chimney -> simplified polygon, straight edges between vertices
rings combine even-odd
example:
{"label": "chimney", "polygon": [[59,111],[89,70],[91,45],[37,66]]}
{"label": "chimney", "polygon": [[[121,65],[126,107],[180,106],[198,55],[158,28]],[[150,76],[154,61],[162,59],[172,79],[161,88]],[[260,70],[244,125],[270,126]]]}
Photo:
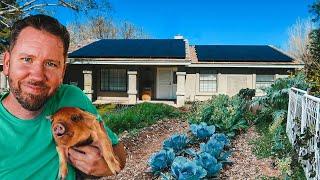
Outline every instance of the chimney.
{"label": "chimney", "polygon": [[179,35],[175,35],[174,38],[175,39],[184,39],[183,36],[178,34]]}

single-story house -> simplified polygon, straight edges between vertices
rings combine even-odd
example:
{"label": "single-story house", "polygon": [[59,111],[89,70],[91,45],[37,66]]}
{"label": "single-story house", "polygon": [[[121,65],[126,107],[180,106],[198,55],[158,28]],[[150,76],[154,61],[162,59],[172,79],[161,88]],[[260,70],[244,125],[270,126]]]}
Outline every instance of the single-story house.
{"label": "single-story house", "polygon": [[177,106],[182,106],[187,101],[206,100],[217,94],[226,94],[232,96],[238,93],[241,88],[249,88],[256,89],[256,95],[262,95],[261,88],[270,85],[275,79],[287,76],[297,68],[303,68],[304,64],[296,60],[280,50],[270,45],[190,45],[186,39],[180,38],[176,39],[107,39],[96,41],[69,54],[67,70],[64,83],[73,84],[79,86],[94,101],[134,104],[142,100],[153,100],[157,101],[166,100],[170,100],[175,102]]}

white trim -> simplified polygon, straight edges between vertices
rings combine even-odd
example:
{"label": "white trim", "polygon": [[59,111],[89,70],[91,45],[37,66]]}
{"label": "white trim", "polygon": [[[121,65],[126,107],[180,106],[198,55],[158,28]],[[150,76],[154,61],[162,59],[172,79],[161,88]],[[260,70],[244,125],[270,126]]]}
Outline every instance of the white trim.
{"label": "white trim", "polygon": [[213,63],[215,64],[201,63],[197,64],[191,63],[193,64],[188,65],[188,67],[220,67],[218,68],[224,67],[243,68],[241,67],[250,68],[304,68],[304,65],[300,64],[246,64],[219,64]]}
{"label": "white trim", "polygon": [[172,65],[183,65],[187,67],[215,67],[222,68],[220,67],[233,68],[274,68],[304,68],[304,64],[296,64],[280,63],[282,62],[276,63],[273,62],[269,63],[262,62],[254,63],[250,63],[246,62],[242,63],[230,63],[226,62],[222,63],[219,62],[207,63],[200,62],[196,63],[192,63],[187,59],[141,59],[119,58],[68,58],[68,59],[67,63],[72,64],[89,64],[112,65],[157,65],[161,66]]}

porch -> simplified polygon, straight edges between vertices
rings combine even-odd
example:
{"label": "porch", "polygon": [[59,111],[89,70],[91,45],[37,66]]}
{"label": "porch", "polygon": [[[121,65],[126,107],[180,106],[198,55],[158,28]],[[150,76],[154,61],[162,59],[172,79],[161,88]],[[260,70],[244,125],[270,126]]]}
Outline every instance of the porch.
{"label": "porch", "polygon": [[186,72],[176,66],[102,66],[93,66],[89,69],[88,67],[80,67],[78,71],[79,75],[83,77],[83,87],[79,86],[88,96],[92,100],[94,104],[114,103],[119,104],[133,104],[145,102],[158,103],[163,103],[179,107],[183,106],[185,101],[185,84]]}
{"label": "porch", "polygon": [[[129,103],[129,99],[127,98],[121,98],[123,99],[113,100],[101,100],[103,99],[96,100],[92,103],[96,105],[103,104],[116,104],[129,105],[133,105]],[[136,104],[147,102],[150,103],[161,103],[169,105],[174,107],[178,107],[175,100],[151,100],[149,101],[137,100]]]}

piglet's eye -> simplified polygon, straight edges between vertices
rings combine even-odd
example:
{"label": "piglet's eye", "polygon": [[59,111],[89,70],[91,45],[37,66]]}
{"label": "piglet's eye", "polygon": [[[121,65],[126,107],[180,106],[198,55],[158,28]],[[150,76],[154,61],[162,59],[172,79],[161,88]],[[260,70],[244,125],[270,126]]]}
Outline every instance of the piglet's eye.
{"label": "piglet's eye", "polygon": [[83,120],[83,116],[80,114],[75,114],[71,115],[71,120],[74,121],[78,121]]}

